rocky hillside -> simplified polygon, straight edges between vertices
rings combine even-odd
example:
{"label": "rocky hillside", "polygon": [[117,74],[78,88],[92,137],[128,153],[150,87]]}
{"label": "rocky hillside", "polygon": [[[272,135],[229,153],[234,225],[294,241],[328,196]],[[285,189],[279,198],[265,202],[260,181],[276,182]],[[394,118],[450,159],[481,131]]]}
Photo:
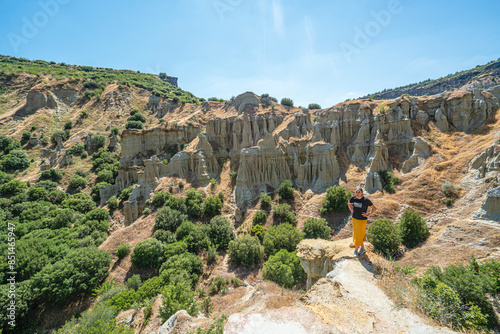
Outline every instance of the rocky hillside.
{"label": "rocky hillside", "polygon": [[429,79],[424,81],[392,89],[384,89],[383,91],[367,95],[368,96],[380,99],[392,99],[406,94],[412,96],[419,96],[439,94],[446,91],[472,89],[487,89],[496,86],[500,83],[500,60],[496,60],[484,65],[479,65],[472,69],[457,72],[438,79],[433,80]]}
{"label": "rocky hillside", "polygon": [[[481,328],[495,328],[495,311],[486,301],[477,312],[490,316],[487,324],[478,316],[464,328],[464,319],[476,310],[471,302],[458,299],[459,288],[446,281],[447,286],[464,316],[452,323],[425,310],[418,298],[399,299],[397,282],[407,282],[408,296],[420,291],[403,271],[424,275],[429,267],[469,263],[472,254],[479,263],[477,269],[500,259],[500,198],[498,194],[500,159],[500,87],[492,84],[486,90],[473,87],[426,96],[399,96],[386,100],[362,99],[341,103],[326,109],[310,110],[281,105],[266,94],[243,93],[228,101],[205,101],[168,83],[155,75],[0,57],[0,215],[6,228],[14,223],[19,241],[22,296],[21,314],[26,320],[23,332],[48,331],[64,326],[59,332],[73,332],[99,313],[113,329],[139,333],[185,333],[207,327],[217,318],[229,333],[260,332],[262,324],[281,331],[280,323],[290,324],[290,333],[317,332],[326,333],[399,332],[416,327],[425,332],[448,332],[441,324],[464,331],[472,322]],[[346,211],[328,209],[326,190],[338,185],[350,190],[361,184],[379,210],[369,222],[385,218],[397,223],[408,209],[414,209],[423,217],[429,233],[414,246],[396,245],[397,266],[371,251],[357,260],[349,247],[353,226]],[[76,254],[93,257],[87,261],[97,268],[85,291],[80,287],[58,289],[78,276],[58,268],[79,268]],[[311,223],[322,227],[326,244],[309,248],[315,241],[303,240]],[[167,307],[181,300],[186,312]],[[0,289],[8,289],[5,265]],[[490,288],[488,296],[495,302],[497,288]],[[368,297],[353,281],[374,293]],[[85,311],[79,321],[64,322]],[[198,304],[203,314],[193,318]],[[396,312],[394,304],[408,308]],[[239,258],[237,249],[247,252]],[[176,287],[193,295],[183,295]],[[2,326],[8,321],[0,316]]]}

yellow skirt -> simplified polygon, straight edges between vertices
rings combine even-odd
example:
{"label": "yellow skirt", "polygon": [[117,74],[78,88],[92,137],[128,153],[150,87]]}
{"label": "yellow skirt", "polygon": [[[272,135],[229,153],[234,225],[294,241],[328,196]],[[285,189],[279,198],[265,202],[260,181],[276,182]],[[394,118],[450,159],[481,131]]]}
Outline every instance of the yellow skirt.
{"label": "yellow skirt", "polygon": [[367,220],[361,220],[353,218],[352,217],[353,231],[353,241],[355,246],[363,246],[363,242],[366,240],[365,233],[366,228],[367,224]]}

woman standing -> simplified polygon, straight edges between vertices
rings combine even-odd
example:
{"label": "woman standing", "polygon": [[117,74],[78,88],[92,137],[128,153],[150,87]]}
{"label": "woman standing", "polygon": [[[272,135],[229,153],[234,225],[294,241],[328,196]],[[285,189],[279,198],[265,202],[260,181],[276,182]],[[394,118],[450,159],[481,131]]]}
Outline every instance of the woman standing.
{"label": "woman standing", "polygon": [[[376,210],[376,208],[371,201],[363,196],[363,189],[360,187],[356,187],[355,192],[355,196],[351,197],[348,203],[349,208],[352,214],[353,232],[353,240],[355,247],[354,256],[356,257],[365,253],[366,251],[363,243],[365,240],[365,233],[367,222],[367,218],[374,214]],[[369,215],[367,212],[369,207],[371,208]]]}

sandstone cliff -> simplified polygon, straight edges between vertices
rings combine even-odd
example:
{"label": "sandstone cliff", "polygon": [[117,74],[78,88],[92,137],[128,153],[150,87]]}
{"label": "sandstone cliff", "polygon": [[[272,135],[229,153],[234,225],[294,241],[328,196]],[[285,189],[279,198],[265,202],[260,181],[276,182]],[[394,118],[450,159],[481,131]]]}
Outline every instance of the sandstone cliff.
{"label": "sandstone cliff", "polygon": [[[500,106],[498,99],[492,94],[482,91],[460,91],[444,93],[426,98],[398,98],[387,101],[362,100],[339,104],[331,108],[314,112],[294,109],[277,112],[258,105],[259,97],[248,91],[224,106],[225,114],[219,114],[202,124],[165,125],[146,130],[125,130],[121,137],[121,168],[116,184],[101,191],[102,203],[125,187],[136,183],[140,185],[140,195],[134,196],[143,204],[154,187],[156,180],[168,175],[175,175],[201,185],[206,185],[210,179],[219,177],[222,162],[229,159],[237,176],[233,194],[239,208],[245,208],[262,192],[274,191],[285,179],[290,179],[303,191],[309,190],[318,193],[339,182],[351,163],[366,172],[365,186],[368,192],[374,192],[384,189],[378,172],[398,167],[401,173],[406,173],[423,164],[432,153],[428,144],[421,136],[432,124],[442,131],[470,131],[484,123]],[[212,110],[214,105],[198,106],[194,113]],[[396,167],[391,164],[390,156],[399,158],[403,163]],[[349,161],[341,161],[341,156],[346,156]]]}

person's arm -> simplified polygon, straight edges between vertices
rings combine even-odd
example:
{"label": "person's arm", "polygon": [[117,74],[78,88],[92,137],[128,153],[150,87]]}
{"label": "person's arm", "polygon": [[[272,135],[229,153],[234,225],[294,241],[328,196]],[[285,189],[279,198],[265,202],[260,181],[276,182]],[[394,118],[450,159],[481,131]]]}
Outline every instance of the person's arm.
{"label": "person's arm", "polygon": [[349,200],[348,203],[348,207],[352,215],[353,211],[353,207],[351,202]]}
{"label": "person's arm", "polygon": [[369,217],[375,213],[377,209],[375,205],[371,204],[373,205],[368,208],[371,208],[370,214],[369,214],[365,217]]}

